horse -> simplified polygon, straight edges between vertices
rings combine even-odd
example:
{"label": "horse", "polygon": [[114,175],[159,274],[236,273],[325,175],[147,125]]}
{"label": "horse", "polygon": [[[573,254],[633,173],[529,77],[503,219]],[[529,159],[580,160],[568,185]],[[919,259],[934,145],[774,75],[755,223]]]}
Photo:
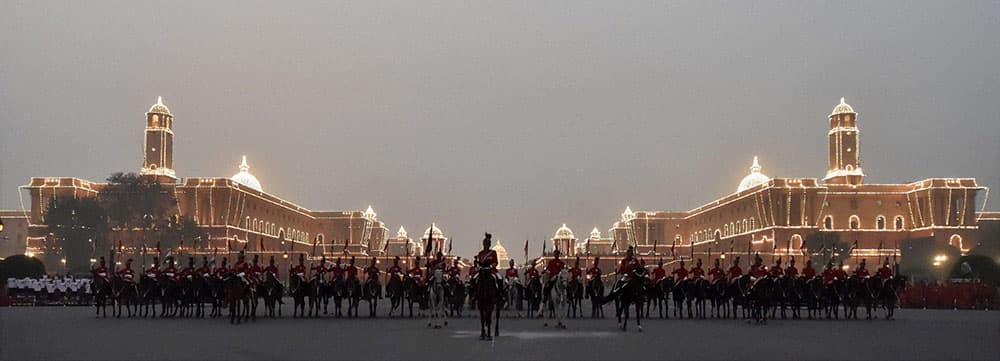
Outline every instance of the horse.
{"label": "horse", "polygon": [[499,336],[500,303],[501,291],[494,279],[490,266],[480,266],[477,275],[477,280],[474,284],[476,299],[476,305],[480,315],[481,331],[480,340],[491,340],[495,336]]}
{"label": "horse", "polygon": [[894,317],[894,312],[899,300],[899,295],[906,285],[906,278],[903,276],[896,276],[886,280],[882,284],[881,290],[879,293],[879,300],[886,312],[886,320],[892,320]]}
{"label": "horse", "polygon": [[883,283],[880,277],[866,277],[862,279],[862,285],[857,293],[860,297],[860,302],[864,304],[866,311],[866,320],[873,320],[873,310],[877,310],[877,302],[880,298],[880,293],[882,290]]}
{"label": "horse", "polygon": [[376,317],[378,301],[382,298],[382,287],[377,277],[370,277],[365,283],[362,292],[362,297],[368,304],[370,313],[369,317]]}
{"label": "horse", "polygon": [[627,327],[630,314],[629,307],[634,305],[636,322],[637,328],[639,332],[644,332],[641,323],[643,304],[645,302],[646,292],[647,270],[643,267],[636,267],[620,287],[621,287],[617,297],[617,308],[616,312],[620,326],[623,331],[627,331]]}
{"label": "horse", "polygon": [[819,277],[813,277],[810,279],[803,279],[805,283],[804,300],[807,310],[807,316],[810,320],[814,317],[820,317],[821,302],[823,297],[823,290],[822,279]]}
{"label": "horse", "polygon": [[362,288],[359,280],[355,277],[349,277],[344,281],[343,297],[348,301],[348,311],[347,313],[348,317],[358,317],[358,309],[362,295]]}
{"label": "horse", "polygon": [[532,277],[529,281],[526,290],[526,298],[528,305],[528,315],[534,315],[541,312],[541,304],[543,287],[540,279],[536,277]]}
{"label": "horse", "polygon": [[[389,316],[390,318],[396,309],[401,307],[404,295],[403,282],[399,276],[395,274],[390,274],[385,290],[386,296],[390,301],[390,307]],[[400,310],[400,314],[402,317],[402,310]]]}
{"label": "horse", "polygon": [[161,305],[161,310],[160,317],[172,317],[177,314],[180,296],[180,287],[179,282],[174,279],[171,275],[165,274],[161,274],[157,280],[161,293],[160,297]]}
{"label": "horse", "polygon": [[[544,296],[546,308],[549,311],[548,316],[549,319],[555,318],[557,323],[555,327],[562,329],[566,328],[563,319],[562,310],[567,308],[567,285],[568,283],[566,270],[564,269],[552,277],[546,272],[542,275],[546,284],[545,292]],[[545,322],[544,326],[548,327],[548,322]]]}
{"label": "horse", "polygon": [[429,274],[430,278],[427,285],[427,296],[430,309],[428,315],[428,327],[432,327],[438,329],[448,324],[445,312],[445,307],[447,300],[445,289],[446,288],[443,269],[435,268]]}
{"label": "horse", "polygon": [[188,275],[181,278],[178,283],[178,315],[182,317],[186,317],[193,314],[194,305],[197,301],[195,292],[196,290],[194,283],[195,275]]}
{"label": "horse", "polygon": [[847,291],[844,298],[843,303],[845,310],[845,318],[850,318],[857,319],[857,309],[863,302],[864,298],[868,297],[865,294],[867,291],[864,284],[864,279],[855,275],[853,275],[847,278],[846,285]]}
{"label": "horse", "polygon": [[319,317],[321,305],[328,304],[328,300],[325,296],[326,291],[325,282],[322,277],[316,274],[309,281],[307,285],[308,291],[305,293],[308,298],[308,307],[309,305],[308,317]]}
{"label": "horse", "polygon": [[[306,282],[302,274],[293,274],[290,279],[289,283],[290,285],[289,290],[293,300],[293,318],[300,316],[306,317],[306,297],[310,298],[310,303],[312,298],[310,294],[311,289],[309,282]],[[311,302],[310,305],[310,314],[312,313],[311,308]]]}
{"label": "horse", "polygon": [[673,300],[675,308],[674,309],[674,317],[683,318],[684,314],[684,306],[686,300],[689,308],[687,310],[688,318],[693,318],[693,312],[691,308],[691,298],[694,296],[689,294],[692,290],[690,279],[686,278],[676,282],[671,290],[670,296]]}
{"label": "horse", "polygon": [[106,307],[108,302],[113,302],[113,298],[111,282],[107,277],[99,276],[94,278],[93,282],[91,284],[91,292],[94,296],[96,310],[96,314],[100,317],[103,311],[103,317],[106,317]]}
{"label": "horse", "polygon": [[688,284],[689,289],[686,293],[689,311],[689,319],[692,308],[696,317],[703,319],[706,318],[706,302],[710,288],[709,282],[704,277],[698,277],[690,280]]}
{"label": "horse", "polygon": [[447,282],[446,289],[446,303],[449,316],[454,317],[462,317],[466,296],[466,285],[457,277],[450,277]]}
{"label": "horse", "polygon": [[215,318],[222,317],[222,310],[225,306],[226,294],[225,283],[225,279],[218,276],[210,278],[209,283],[211,290],[210,294],[212,305],[210,312],[210,317]]}
{"label": "horse", "polygon": [[583,317],[582,304],[584,284],[578,279],[572,279],[567,283],[566,296],[568,302],[567,317],[577,318],[579,317]]}
{"label": "horse", "polygon": [[[407,303],[409,311],[409,317],[413,318],[413,306],[415,302],[418,306],[418,313],[420,310],[420,306],[425,302],[426,294],[426,290],[425,286],[418,283],[416,279],[407,275],[403,281],[403,286],[405,301]],[[401,310],[401,316],[403,313]]]}
{"label": "horse", "polygon": [[212,302],[213,300],[212,293],[213,295],[212,287],[213,277],[208,273],[195,276],[192,285],[193,290],[194,306],[195,307],[194,314],[195,317],[204,317],[205,313],[205,308],[204,304],[207,302]]}
{"label": "horse", "polygon": [[138,314],[138,307],[137,303],[138,291],[134,283],[126,281],[116,274],[111,281],[111,286],[113,298],[117,307],[112,309],[116,318],[120,318],[122,314],[122,306],[124,303],[129,318],[133,317],[133,306],[135,309],[136,314]]}
{"label": "horse", "polygon": [[264,272],[264,280],[259,286],[259,293],[264,300],[265,312],[269,317],[275,317],[275,313],[277,313],[277,317],[281,317],[281,309],[280,305],[284,292],[283,286],[274,273],[270,272]]}
{"label": "horse", "polygon": [[729,284],[726,291],[726,297],[731,300],[731,308],[733,318],[739,318],[738,308],[742,306],[743,318],[749,318],[750,315],[749,294],[751,278],[749,275],[743,275],[738,277]]}
{"label": "horse", "polygon": [[711,309],[710,311],[711,315],[718,319],[719,318],[727,317],[729,309],[728,305],[729,301],[729,294],[726,292],[729,286],[728,278],[724,277],[720,277],[720,278],[709,284],[709,298],[711,301]]}
{"label": "horse", "polygon": [[779,276],[775,281],[775,300],[777,304],[771,311],[771,318],[774,318],[780,308],[780,313],[781,319],[785,319],[787,317],[786,308],[792,308],[792,318],[798,318],[798,295],[796,287],[796,282],[797,278],[788,276]]}
{"label": "horse", "polygon": [[775,298],[776,287],[775,278],[765,276],[754,281],[749,291],[748,302],[750,306],[751,317],[758,323],[766,323],[767,319],[767,314]]}
{"label": "horse", "polygon": [[249,313],[250,301],[249,299],[251,291],[245,281],[239,275],[231,274],[224,280],[225,296],[226,303],[229,307],[230,321],[231,324],[238,324],[253,317],[254,320],[256,316]]}
{"label": "horse", "polygon": [[843,299],[847,293],[846,284],[845,286],[846,281],[841,279],[835,279],[823,288],[823,293],[822,302],[825,309],[826,318],[831,319],[831,312],[834,319],[839,319],[839,308]]}
{"label": "horse", "polygon": [[660,318],[669,318],[668,308],[668,296],[673,285],[673,279],[669,277],[665,277],[657,281],[650,280],[646,288],[646,305],[645,314],[647,318],[649,318],[651,308],[655,308],[658,312]]}
{"label": "horse", "polygon": [[603,310],[604,298],[604,284],[600,277],[593,277],[588,274],[588,280],[585,289],[585,297],[591,299],[591,318],[603,318],[604,316]]}
{"label": "horse", "polygon": [[517,313],[517,317],[521,317],[521,312],[523,308],[524,287],[520,277],[511,277],[507,279],[507,295],[506,299],[507,301],[504,308],[509,311],[512,306]]}
{"label": "horse", "polygon": [[329,302],[329,298],[332,297],[334,301],[335,311],[335,317],[343,317],[342,308],[343,300],[346,294],[346,284],[343,278],[338,277],[331,280],[326,290],[325,296],[327,305]]}

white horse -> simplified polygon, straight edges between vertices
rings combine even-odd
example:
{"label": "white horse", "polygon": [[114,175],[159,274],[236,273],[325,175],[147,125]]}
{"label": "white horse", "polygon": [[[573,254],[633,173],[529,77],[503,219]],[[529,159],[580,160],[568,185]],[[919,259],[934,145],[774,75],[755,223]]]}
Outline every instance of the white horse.
{"label": "white horse", "polygon": [[516,304],[518,301],[517,293],[519,288],[521,288],[522,281],[520,276],[516,277],[508,278],[506,286],[508,294],[507,301],[505,307],[505,309],[509,311],[513,308],[517,311],[517,317],[520,318],[521,316],[520,310],[516,309]]}
{"label": "white horse", "polygon": [[[550,280],[547,271],[543,275],[542,283],[551,289],[543,296],[545,300],[544,305],[539,311],[539,316],[543,315],[546,307],[549,311],[548,319],[555,318],[556,322],[556,327],[562,329],[567,328],[563,322],[564,313],[567,306],[567,296],[566,291],[568,280],[567,272],[565,268]],[[548,320],[543,324],[546,328],[548,325]],[[549,285],[551,280],[551,287]]]}
{"label": "white horse", "polygon": [[428,303],[430,308],[429,313],[428,327],[432,327],[437,329],[448,325],[445,307],[446,307],[446,297],[445,288],[446,286],[443,274],[443,270],[436,268],[433,272],[428,284]]}

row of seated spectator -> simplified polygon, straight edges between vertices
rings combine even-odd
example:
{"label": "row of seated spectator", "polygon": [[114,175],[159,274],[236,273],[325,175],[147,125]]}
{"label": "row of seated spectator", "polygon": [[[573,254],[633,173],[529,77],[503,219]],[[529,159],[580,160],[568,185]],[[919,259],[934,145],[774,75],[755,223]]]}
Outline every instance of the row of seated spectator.
{"label": "row of seated spectator", "polygon": [[90,289],[91,278],[75,278],[71,276],[58,276],[52,277],[44,276],[40,278],[8,278],[5,283],[7,303],[12,306],[83,305],[91,304]]}
{"label": "row of seated spectator", "polygon": [[974,280],[956,279],[943,282],[939,281],[920,281],[910,285],[900,294],[900,306],[904,308],[949,309],[1000,309],[1000,297],[997,297],[998,289],[990,284]]}

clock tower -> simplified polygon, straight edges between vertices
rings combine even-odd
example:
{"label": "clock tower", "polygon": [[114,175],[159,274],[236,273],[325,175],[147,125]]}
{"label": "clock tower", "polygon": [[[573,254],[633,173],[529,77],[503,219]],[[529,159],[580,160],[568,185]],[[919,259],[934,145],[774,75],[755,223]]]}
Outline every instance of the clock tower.
{"label": "clock tower", "polygon": [[863,182],[864,175],[860,163],[860,150],[859,133],[856,123],[858,113],[841,98],[840,102],[829,116],[830,129],[828,133],[829,149],[829,161],[828,170],[824,182],[828,184],[842,184],[857,185]]}
{"label": "clock tower", "polygon": [[144,146],[144,160],[140,175],[155,177],[160,183],[175,183],[177,179],[173,166],[173,117],[169,110],[162,102],[162,97],[158,97],[157,103],[151,106],[146,115],[146,120]]}

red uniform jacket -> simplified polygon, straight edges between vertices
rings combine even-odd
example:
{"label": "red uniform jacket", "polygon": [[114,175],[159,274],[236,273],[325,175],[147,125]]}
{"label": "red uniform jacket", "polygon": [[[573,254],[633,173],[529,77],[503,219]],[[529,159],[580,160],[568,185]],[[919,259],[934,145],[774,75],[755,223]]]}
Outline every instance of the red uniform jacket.
{"label": "red uniform jacket", "polygon": [[546,266],[546,271],[550,279],[556,276],[563,270],[565,266],[564,262],[560,259],[551,259]]}
{"label": "red uniform jacket", "polygon": [[[214,275],[219,278],[224,278],[228,275],[229,271],[229,269],[225,266],[220,266],[214,270]],[[151,272],[147,270],[147,275]]]}
{"label": "red uniform jacket", "polygon": [[518,270],[515,268],[508,268],[505,272],[505,277],[509,279],[512,278],[517,278],[518,276]]}
{"label": "red uniform jacket", "polygon": [[640,263],[636,258],[632,257],[625,257],[620,263],[617,273],[622,274],[632,274],[638,266],[640,268]]}
{"label": "red uniform jacket", "polygon": [[581,277],[583,272],[581,268],[574,266],[569,271],[570,279],[576,281],[574,280],[578,280]]}
{"label": "red uniform jacket", "polygon": [[534,267],[529,267],[525,272],[526,277],[530,280],[534,278],[536,278],[540,277],[538,270]]}
{"label": "red uniform jacket", "polygon": [[[279,279],[279,271],[277,267],[273,265],[270,265],[262,270],[264,274],[270,273],[273,274],[273,275],[276,280]],[[262,277],[262,281],[264,280]]]}
{"label": "red uniform jacket", "polygon": [[207,266],[202,266],[196,270],[196,272],[199,277],[206,278],[210,277],[212,273],[212,270]]}
{"label": "red uniform jacket", "polygon": [[177,271],[174,267],[170,266],[166,267],[161,273],[161,275],[171,279],[176,280],[178,276]]}
{"label": "red uniform jacket", "polygon": [[886,266],[882,266],[884,267],[879,268],[877,274],[880,278],[884,279],[888,279],[893,277],[893,272],[891,268]]}
{"label": "red uniform jacket", "polygon": [[837,273],[835,270],[831,269],[825,269],[822,273],[822,277],[824,285],[828,285],[837,277]]}
{"label": "red uniform jacket", "polygon": [[672,275],[675,275],[675,280],[680,281],[688,277],[688,270],[682,267],[680,267],[672,271]]}
{"label": "red uniform jacket", "polygon": [[713,282],[717,281],[722,278],[725,277],[725,273],[721,268],[717,267],[713,267],[708,273],[711,277],[711,281]]}
{"label": "red uniform jacket", "polygon": [[183,278],[193,278],[196,274],[196,270],[192,267],[185,267],[187,268],[182,269],[180,273],[180,277]]}
{"label": "red uniform jacket", "polygon": [[797,277],[798,275],[798,271],[794,266],[790,266],[785,269],[785,275],[788,277]]}
{"label": "red uniform jacket", "polygon": [[494,250],[490,249],[491,250],[481,250],[477,256],[481,264],[485,264],[490,265],[491,271],[494,275],[497,273],[498,257]]}
{"label": "red uniform jacket", "polygon": [[374,266],[369,266],[365,271],[367,279],[369,280],[373,280],[378,278],[381,272],[378,268],[379,267],[372,265]]}
{"label": "red uniform jacket", "polygon": [[402,273],[402,269],[398,265],[394,265],[390,267],[387,272],[391,275],[391,274],[395,274]]}
{"label": "red uniform jacket", "polygon": [[742,276],[742,270],[739,266],[733,265],[735,266],[730,267],[729,272],[728,270],[729,274],[730,280],[732,280]]}
{"label": "red uniform jacket", "polygon": [[358,267],[352,265],[348,265],[345,272],[346,274],[346,278],[349,279],[357,279],[358,269]]}
{"label": "red uniform jacket", "polygon": [[835,274],[837,278],[844,280],[848,279],[849,275],[848,276],[847,272],[840,268],[839,268],[835,270]]}
{"label": "red uniform jacket", "polygon": [[423,276],[424,272],[422,268],[418,266],[411,269],[408,272],[411,278],[412,278],[419,284],[423,284],[424,280],[423,281]]}
{"label": "red uniform jacket", "polygon": [[587,271],[588,276],[592,277],[593,278],[599,278],[602,274],[602,273],[601,269],[595,266],[590,268]]}
{"label": "red uniform jacket", "polygon": [[259,264],[253,264],[249,269],[252,283],[253,282],[260,282],[263,278],[263,270],[260,266]]}
{"label": "red uniform jacket", "polygon": [[120,276],[118,277],[120,277],[128,282],[134,282],[134,271],[130,268],[123,268],[116,273]]}
{"label": "red uniform jacket", "polygon": [[652,273],[654,281],[658,281],[666,277],[666,272],[664,268],[661,267],[663,266],[658,266],[658,267],[654,269]]}
{"label": "red uniform jacket", "polygon": [[814,268],[810,267],[806,267],[803,271],[803,276],[807,279],[811,279],[815,277],[816,276],[816,272]]}
{"label": "red uniform jacket", "polygon": [[699,278],[703,276],[704,272],[702,268],[697,266],[695,267],[694,267],[690,270],[691,278]]}
{"label": "red uniform jacket", "polygon": [[752,277],[758,278],[763,277],[767,275],[767,270],[762,266],[764,265],[758,265],[756,264],[751,266],[749,273]]}
{"label": "red uniform jacket", "polygon": [[855,271],[855,275],[862,278],[867,277],[870,275],[867,269],[865,268],[859,268]]}
{"label": "red uniform jacket", "polygon": [[329,272],[330,269],[327,269],[323,264],[319,264],[310,267],[310,270],[313,276],[316,277],[323,278],[325,275],[325,273]]}
{"label": "red uniform jacket", "polygon": [[777,278],[783,275],[783,271],[780,266],[774,265],[776,266],[772,266],[769,270],[769,276]]}
{"label": "red uniform jacket", "polygon": [[305,266],[300,264],[295,266],[291,268],[290,272],[290,276],[294,275],[299,277],[305,281],[306,275],[305,276],[306,271],[306,267]]}
{"label": "red uniform jacket", "polygon": [[147,277],[152,278],[158,278],[160,272],[156,265],[154,265],[144,271]]}
{"label": "red uniform jacket", "polygon": [[107,278],[108,276],[108,269],[105,267],[100,267],[100,266],[92,270],[93,277],[95,278],[99,277],[103,278]]}

